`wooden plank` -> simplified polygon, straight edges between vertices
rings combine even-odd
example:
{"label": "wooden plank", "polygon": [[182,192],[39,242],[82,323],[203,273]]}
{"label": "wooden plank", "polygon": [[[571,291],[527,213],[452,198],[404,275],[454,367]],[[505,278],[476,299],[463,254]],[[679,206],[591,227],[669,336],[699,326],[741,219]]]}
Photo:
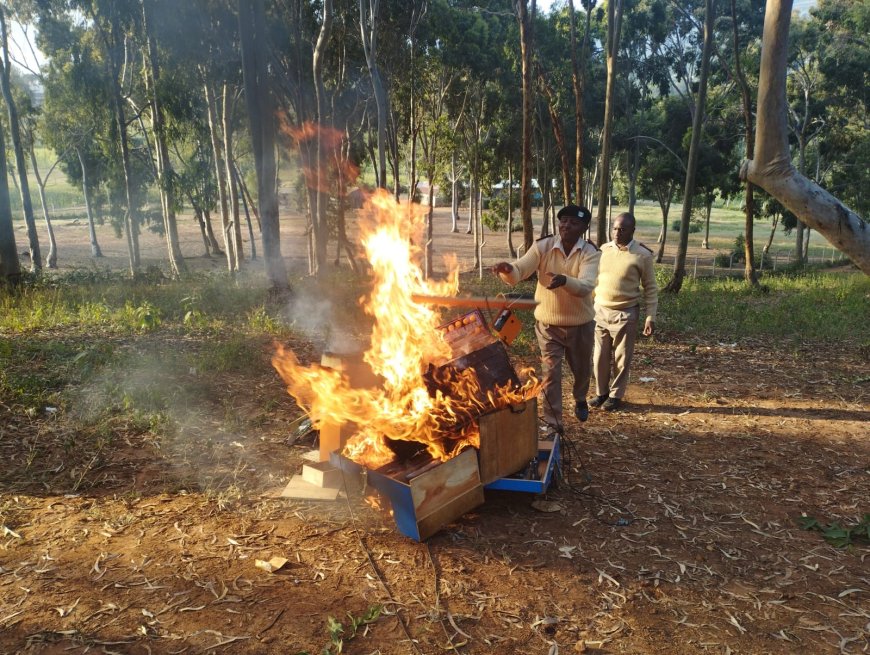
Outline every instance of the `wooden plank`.
{"label": "wooden plank", "polygon": [[423,540],[434,534],[446,525],[453,522],[469,511],[484,503],[484,493],[482,485],[474,487],[443,505],[425,517],[418,517],[418,529],[419,539]]}
{"label": "wooden plank", "polygon": [[303,480],[318,487],[337,488],[343,487],[343,478],[342,471],[334,466],[329,462],[319,462],[311,464],[303,464],[302,474]]}
{"label": "wooden plank", "polygon": [[477,458],[475,451],[469,448],[450,460],[414,478],[410,483],[412,499],[418,522],[422,519],[447,505],[453,499],[477,487],[481,487]]}
{"label": "wooden plank", "polygon": [[305,481],[301,475],[294,475],[288,484],[281,493],[281,497],[308,500],[328,500],[333,501],[337,499],[340,490],[336,488],[326,488],[317,486]]}
{"label": "wooden plank", "polygon": [[507,308],[514,310],[534,310],[539,303],[534,298],[513,298],[501,296],[497,297],[473,297],[469,296],[461,297],[432,296],[419,294],[412,294],[412,301],[421,304],[430,304],[451,307],[462,307],[493,310]]}
{"label": "wooden plank", "polygon": [[479,454],[481,483],[485,485],[499,478],[510,475],[524,468],[536,455],[538,450],[537,431],[537,399],[531,399],[520,405],[508,408],[481,416],[479,420],[480,440]]}

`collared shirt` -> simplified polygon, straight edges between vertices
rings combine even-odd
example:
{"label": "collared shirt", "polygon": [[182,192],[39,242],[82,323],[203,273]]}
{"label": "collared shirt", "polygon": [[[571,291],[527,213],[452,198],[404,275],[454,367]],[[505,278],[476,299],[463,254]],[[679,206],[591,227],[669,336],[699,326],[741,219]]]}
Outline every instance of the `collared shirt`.
{"label": "collared shirt", "polygon": [[643,303],[646,315],[655,320],[657,308],[658,292],[655,276],[652,251],[643,244],[633,239],[630,243],[622,247],[614,241],[602,245],[598,281],[595,291],[595,305],[603,308],[615,310],[625,310]]}
{"label": "collared shirt", "polygon": [[[513,285],[537,272],[539,277],[534,297],[539,303],[535,310],[535,318],[542,323],[563,327],[581,325],[594,319],[594,312],[592,300],[598,273],[599,250],[591,243],[582,239],[566,254],[560,236],[554,235],[537,240],[521,258],[512,264],[512,272],[501,275],[503,281]],[[566,275],[566,285],[553,290],[545,288],[550,278],[545,273]]]}

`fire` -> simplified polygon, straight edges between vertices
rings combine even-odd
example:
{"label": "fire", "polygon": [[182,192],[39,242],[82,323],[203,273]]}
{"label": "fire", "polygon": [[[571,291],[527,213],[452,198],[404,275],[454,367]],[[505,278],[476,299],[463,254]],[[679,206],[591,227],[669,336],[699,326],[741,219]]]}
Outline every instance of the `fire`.
{"label": "fire", "polygon": [[412,300],[413,295],[455,296],[458,291],[458,270],[455,260],[449,263],[450,273],[444,282],[426,280],[419,265],[424,214],[418,205],[397,204],[386,191],[376,192],[361,213],[361,241],[371,267],[374,284],[370,296],[361,299],[365,312],[374,318],[371,344],[363,359],[384,382],[380,388],[352,389],[342,372],[316,365],[302,366],[293,353],[279,346],[272,363],[286,383],[290,393],[311,418],[316,429],[326,422],[356,424],[357,431],[344,448],[343,455],[370,468],[379,468],[397,457],[389,445],[390,440],[420,442],[433,458],[445,461],[469,445],[480,445],[476,418],[485,412],[518,403],[537,392],[537,381],[533,377],[519,389],[508,384],[483,394],[473,371],[441,366],[454,356],[438,327],[442,319],[436,310]]}

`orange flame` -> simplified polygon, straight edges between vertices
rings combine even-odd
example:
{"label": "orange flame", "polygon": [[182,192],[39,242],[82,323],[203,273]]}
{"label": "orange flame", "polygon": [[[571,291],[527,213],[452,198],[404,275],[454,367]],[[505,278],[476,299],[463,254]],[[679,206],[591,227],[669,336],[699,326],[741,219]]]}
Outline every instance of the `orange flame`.
{"label": "orange flame", "polygon": [[[334,192],[333,184],[337,183],[343,189],[354,183],[359,173],[359,168],[348,158],[344,158],[342,145],[346,134],[336,129],[307,121],[297,126],[290,124],[286,118],[281,117],[281,130],[290,137],[302,156],[303,168],[307,188],[324,193]],[[321,162],[318,167],[316,155],[319,148]]]}
{"label": "orange flame", "polygon": [[361,241],[372,268],[374,287],[370,297],[361,299],[366,312],[374,318],[371,345],[362,358],[383,381],[381,388],[352,389],[342,372],[316,365],[302,366],[293,353],[279,346],[272,362],[301,407],[309,414],[316,429],[324,423],[355,423],[357,431],[347,443],[342,454],[370,468],[377,468],[395,460],[395,454],[388,444],[390,440],[420,442],[434,459],[447,460],[468,445],[479,446],[479,434],[476,420],[482,413],[520,402],[537,392],[537,381],[533,377],[519,389],[509,383],[484,394],[473,371],[440,366],[451,360],[452,350],[438,329],[441,317],[432,307],[412,301],[414,295],[454,296],[458,290],[458,268],[453,260],[446,282],[426,280],[418,264],[421,254],[418,238],[422,235],[424,213],[418,205],[398,205],[386,191],[377,190],[361,213]]}

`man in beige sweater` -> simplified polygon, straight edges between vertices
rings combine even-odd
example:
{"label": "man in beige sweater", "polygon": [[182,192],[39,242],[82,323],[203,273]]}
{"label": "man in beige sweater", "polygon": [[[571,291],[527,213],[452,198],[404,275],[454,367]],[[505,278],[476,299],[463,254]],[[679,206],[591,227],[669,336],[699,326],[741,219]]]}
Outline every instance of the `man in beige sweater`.
{"label": "man in beige sweater", "polygon": [[[649,336],[653,334],[656,314],[658,294],[651,250],[633,238],[636,225],[635,217],[629,213],[622,213],[615,218],[612,227],[614,240],[601,247],[598,282],[595,291],[595,336],[594,361],[596,396],[589,404],[610,411],[620,409],[626,390],[639,320],[639,306],[643,301],[646,317],[642,334]],[[611,364],[614,375],[611,379]]]}
{"label": "man in beige sweater", "polygon": [[568,204],[558,212],[559,233],[536,241],[520,259],[513,263],[500,262],[491,269],[506,283],[513,285],[537,272],[538,276],[535,297],[538,303],[534,313],[536,321],[536,334],[541,352],[543,373],[542,412],[548,431],[561,433],[563,429],[562,414],[562,359],[566,359],[574,375],[573,396],[575,403],[575,416],[581,421],[588,419],[588,406],[586,400],[591,374],[591,358],[594,335],[594,314],[592,295],[596,282],[600,252],[595,245],[581,238],[590,225],[591,213],[587,208]]}

